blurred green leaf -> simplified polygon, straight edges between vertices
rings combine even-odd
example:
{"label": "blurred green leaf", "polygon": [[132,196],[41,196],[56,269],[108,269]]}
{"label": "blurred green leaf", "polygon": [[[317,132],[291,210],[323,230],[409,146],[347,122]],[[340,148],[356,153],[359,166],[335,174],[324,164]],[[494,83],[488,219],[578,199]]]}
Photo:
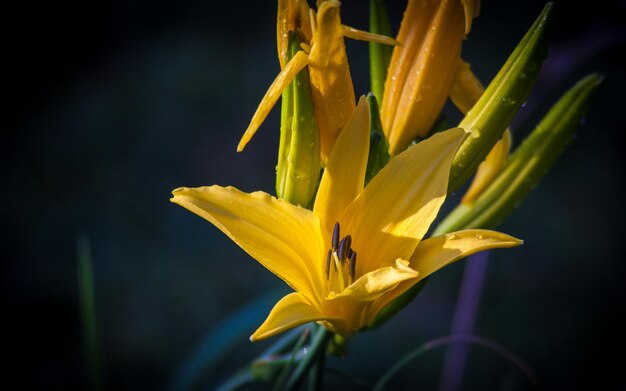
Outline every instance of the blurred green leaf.
{"label": "blurred green leaf", "polygon": [[236,346],[252,334],[253,330],[267,317],[267,308],[271,307],[286,292],[281,289],[256,298],[233,312],[226,317],[211,330],[199,345],[195,352],[188,361],[184,363],[174,377],[169,387],[170,390],[188,390],[195,386],[214,369],[217,364]]}
{"label": "blurred green leaf", "polygon": [[80,307],[81,321],[85,366],[88,381],[90,385],[90,389],[97,390],[103,389],[103,382],[101,362],[101,356],[96,313],[95,293],[91,249],[90,241],[86,235],[80,234],[77,238],[77,242],[78,262],[77,266],[78,276],[78,288]]}

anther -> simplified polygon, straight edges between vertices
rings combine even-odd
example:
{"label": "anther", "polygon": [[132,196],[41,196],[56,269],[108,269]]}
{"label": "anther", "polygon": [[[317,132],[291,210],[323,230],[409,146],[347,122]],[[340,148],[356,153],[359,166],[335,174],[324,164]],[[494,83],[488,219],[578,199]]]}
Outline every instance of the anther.
{"label": "anther", "polygon": [[328,250],[328,253],[327,258],[325,271],[327,280],[329,280],[330,276],[330,266],[332,250]]}
{"label": "anther", "polygon": [[340,261],[343,262],[346,260],[351,243],[351,237],[352,236],[348,235],[342,239],[339,245],[339,248],[337,254]]}
{"label": "anther", "polygon": [[349,267],[349,271],[350,283],[354,282],[355,276],[356,261],[357,255],[356,251],[351,251]]}
{"label": "anther", "polygon": [[338,249],[339,244],[340,226],[339,222],[336,222],[334,226],[332,238],[332,250],[335,251]]}

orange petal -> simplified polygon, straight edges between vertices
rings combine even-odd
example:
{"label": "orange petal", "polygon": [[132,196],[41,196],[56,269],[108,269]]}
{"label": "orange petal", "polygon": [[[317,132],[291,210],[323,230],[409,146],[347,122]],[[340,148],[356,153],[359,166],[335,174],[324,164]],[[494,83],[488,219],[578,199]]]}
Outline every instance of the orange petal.
{"label": "orange petal", "polygon": [[402,45],[394,48],[389,66],[384,89],[384,96],[381,105],[381,120],[385,134],[388,139],[391,130],[402,91],[415,56],[425,38],[431,20],[437,8],[438,1],[432,0],[410,0],[404,13],[397,39]]}
{"label": "orange petal", "polygon": [[455,71],[464,35],[463,9],[458,0],[442,0],[435,15],[430,23],[427,34],[412,63],[399,99],[395,116],[389,132],[390,154],[396,154],[402,151],[414,138],[426,136],[437,118],[446,100],[454,79]]}
{"label": "orange petal", "polygon": [[320,4],[317,16],[317,28],[314,38],[309,58],[309,69],[318,125],[320,132],[320,139],[322,163],[326,163],[338,134],[347,122],[355,107],[355,97],[344,44],[343,31],[339,14],[339,1],[328,1]]}

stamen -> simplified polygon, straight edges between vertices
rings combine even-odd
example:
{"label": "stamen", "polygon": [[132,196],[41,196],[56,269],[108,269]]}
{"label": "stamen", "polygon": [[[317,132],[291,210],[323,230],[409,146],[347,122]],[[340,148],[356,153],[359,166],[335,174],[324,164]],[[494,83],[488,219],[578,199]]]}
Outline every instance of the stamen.
{"label": "stamen", "polygon": [[350,258],[349,266],[349,270],[350,284],[354,282],[355,276],[356,261],[357,255],[356,251],[351,251]]}
{"label": "stamen", "polygon": [[332,250],[335,251],[337,250],[339,244],[340,226],[339,222],[336,222],[334,226],[332,238]]}
{"label": "stamen", "polygon": [[342,239],[339,245],[338,255],[340,260],[343,262],[347,259],[349,250],[351,245],[351,237],[352,236],[348,235]]}
{"label": "stamen", "polygon": [[325,271],[327,280],[329,280],[330,276],[330,264],[332,252],[332,250],[328,250],[326,265]]}
{"label": "stamen", "polygon": [[[334,225],[331,242],[331,247],[328,251],[326,260],[325,269],[327,284],[326,288],[328,292],[341,292],[349,285],[353,283],[356,277],[356,263],[357,253],[351,248],[352,242],[351,234],[341,238],[340,222],[336,222]],[[335,266],[331,268],[331,263]],[[334,269],[334,273],[331,273],[332,269]]]}
{"label": "stamen", "polygon": [[346,238],[345,237],[341,240],[337,253],[338,257],[341,262],[343,262],[345,258],[344,253],[347,252],[346,242]]}
{"label": "stamen", "polygon": [[339,283],[339,292],[343,291],[345,288],[344,276],[343,273],[341,261],[338,257],[336,252],[334,252],[333,255],[335,267],[336,275],[335,281]]}

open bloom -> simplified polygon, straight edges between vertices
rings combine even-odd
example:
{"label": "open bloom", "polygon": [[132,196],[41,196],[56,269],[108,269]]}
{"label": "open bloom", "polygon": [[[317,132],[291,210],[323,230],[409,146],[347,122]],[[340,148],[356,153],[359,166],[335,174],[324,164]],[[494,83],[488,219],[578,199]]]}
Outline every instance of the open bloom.
{"label": "open bloom", "polygon": [[512,247],[521,244],[519,240],[499,232],[484,230],[467,230],[422,240],[445,198],[451,162],[466,132],[457,128],[439,133],[396,156],[363,188],[369,144],[369,109],[366,99],[362,98],[340,135],[329,158],[312,211],[291,204],[262,192],[245,193],[231,187],[180,188],[174,191],[172,201],[208,220],[227,235],[253,257],[295,290],[277,303],[265,321],[252,336],[252,340],[262,339],[308,322],[317,321],[336,333],[347,336],[366,325],[391,301],[422,279],[444,266],[475,252],[498,247]]}

